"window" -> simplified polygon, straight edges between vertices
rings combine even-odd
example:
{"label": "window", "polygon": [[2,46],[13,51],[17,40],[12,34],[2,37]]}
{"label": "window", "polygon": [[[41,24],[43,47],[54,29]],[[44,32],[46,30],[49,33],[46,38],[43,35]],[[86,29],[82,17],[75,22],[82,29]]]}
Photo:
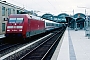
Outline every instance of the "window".
{"label": "window", "polygon": [[5,16],[5,7],[2,6],[2,16]]}
{"label": "window", "polygon": [[8,8],[8,17],[11,13],[11,8]]}
{"label": "window", "polygon": [[13,9],[13,14],[15,14],[15,9]]}
{"label": "window", "polygon": [[18,9],[17,12],[18,15],[20,13]]}
{"label": "window", "polygon": [[2,23],[2,31],[5,31],[5,23]]}
{"label": "window", "polygon": [[49,26],[49,23],[46,23],[46,26]]}
{"label": "window", "polygon": [[23,18],[17,18],[16,23],[22,23],[23,22]]}
{"label": "window", "polygon": [[23,18],[10,18],[9,21],[9,23],[22,23],[23,22]]}
{"label": "window", "polygon": [[9,23],[15,23],[16,19],[17,18],[10,18],[9,21]]}

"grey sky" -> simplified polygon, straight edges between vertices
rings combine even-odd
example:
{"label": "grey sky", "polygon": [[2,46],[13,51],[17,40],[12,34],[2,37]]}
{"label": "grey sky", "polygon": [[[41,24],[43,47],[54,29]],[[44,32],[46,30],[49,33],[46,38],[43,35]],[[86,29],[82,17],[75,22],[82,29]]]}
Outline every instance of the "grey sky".
{"label": "grey sky", "polygon": [[[90,0],[6,0],[6,1],[14,4],[22,7],[23,7],[24,5],[25,9],[30,10],[34,10],[39,11],[41,12],[37,12],[40,14],[49,13],[56,15],[61,14],[59,13],[64,13],[64,12],[68,14],[73,14],[73,10],[74,10],[74,14],[77,13],[85,13],[85,9],[86,9],[87,14],[90,14]],[[86,8],[79,8],[81,7],[86,7]]]}

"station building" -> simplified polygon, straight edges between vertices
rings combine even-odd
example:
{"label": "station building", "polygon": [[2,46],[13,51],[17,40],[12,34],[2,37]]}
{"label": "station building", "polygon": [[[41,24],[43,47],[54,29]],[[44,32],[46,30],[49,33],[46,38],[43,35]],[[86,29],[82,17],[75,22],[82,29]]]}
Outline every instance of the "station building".
{"label": "station building", "polygon": [[1,34],[5,33],[6,27],[6,23],[9,15],[12,14],[18,14],[19,12],[24,10],[24,8],[22,8],[13,4],[9,3],[5,1],[0,1],[0,34]]}

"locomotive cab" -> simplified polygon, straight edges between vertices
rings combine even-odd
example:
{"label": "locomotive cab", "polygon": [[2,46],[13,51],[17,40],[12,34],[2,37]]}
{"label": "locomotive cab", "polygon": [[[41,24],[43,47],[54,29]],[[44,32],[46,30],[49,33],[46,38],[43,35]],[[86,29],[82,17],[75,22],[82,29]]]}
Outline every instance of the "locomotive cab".
{"label": "locomotive cab", "polygon": [[21,37],[22,36],[23,28],[23,24],[24,18],[9,18],[8,23],[7,21],[6,32],[5,36],[8,37],[13,37],[16,36],[14,37],[19,36]]}

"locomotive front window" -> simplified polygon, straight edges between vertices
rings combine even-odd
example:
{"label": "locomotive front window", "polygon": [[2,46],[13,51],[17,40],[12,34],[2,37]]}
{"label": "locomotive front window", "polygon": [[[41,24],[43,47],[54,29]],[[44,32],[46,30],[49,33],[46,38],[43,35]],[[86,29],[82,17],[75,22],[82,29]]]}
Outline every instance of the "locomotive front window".
{"label": "locomotive front window", "polygon": [[9,21],[9,23],[15,23],[16,19],[17,18],[10,18]]}
{"label": "locomotive front window", "polygon": [[23,22],[23,18],[10,18],[9,21],[9,23],[22,23]]}
{"label": "locomotive front window", "polygon": [[17,18],[16,23],[22,23],[23,22],[23,18]]}

